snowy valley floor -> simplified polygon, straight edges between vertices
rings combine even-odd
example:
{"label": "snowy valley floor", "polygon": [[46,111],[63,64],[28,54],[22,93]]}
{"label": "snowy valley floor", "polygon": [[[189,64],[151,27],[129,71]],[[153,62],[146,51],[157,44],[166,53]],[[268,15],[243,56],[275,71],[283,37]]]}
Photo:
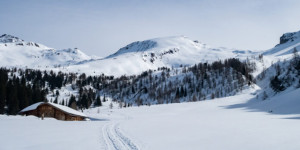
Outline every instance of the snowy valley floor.
{"label": "snowy valley floor", "polygon": [[113,108],[112,110],[108,109],[107,105],[100,108],[100,113],[98,114],[98,107],[84,112],[94,119],[90,121],[73,122],[59,121],[52,119],[40,120],[36,117],[8,116],[0,116],[0,150],[7,150],[24,149],[33,150],[48,150],[83,149],[90,150],[113,149],[123,149],[176,150],[191,149],[216,150],[254,150],[252,149],[261,150],[269,149],[276,150],[300,150],[300,144],[299,140],[300,132],[300,98],[300,88],[288,93],[284,93],[266,101],[255,100],[254,89],[236,96],[192,103],[170,104],[152,106],[134,107],[123,109]]}

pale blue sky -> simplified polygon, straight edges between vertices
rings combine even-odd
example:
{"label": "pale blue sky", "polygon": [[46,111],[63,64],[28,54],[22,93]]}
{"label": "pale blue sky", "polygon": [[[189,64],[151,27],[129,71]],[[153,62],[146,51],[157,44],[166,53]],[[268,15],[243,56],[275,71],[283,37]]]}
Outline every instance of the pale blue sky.
{"label": "pale blue sky", "polygon": [[19,37],[25,40],[37,42],[57,49],[77,47],[89,55],[106,56],[116,51],[120,48],[134,41],[166,36],[181,35],[185,35],[194,40],[198,40],[213,46],[234,48],[241,49],[267,49],[272,47],[279,42],[279,38],[284,32],[300,31],[300,1],[296,0],[172,0],[151,0],[147,1],[139,0],[90,0],[86,1],[66,0],[0,0],[0,34],[8,33]]}

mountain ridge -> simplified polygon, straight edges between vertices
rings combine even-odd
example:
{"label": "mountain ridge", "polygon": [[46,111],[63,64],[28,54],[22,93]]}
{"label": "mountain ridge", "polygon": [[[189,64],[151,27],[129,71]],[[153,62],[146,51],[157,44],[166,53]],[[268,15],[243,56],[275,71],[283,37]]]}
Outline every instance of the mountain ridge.
{"label": "mountain ridge", "polygon": [[[89,56],[77,48],[71,49],[65,49],[57,50],[38,43],[25,41],[17,37],[7,34],[0,35],[0,57],[2,61],[2,66],[7,67],[21,67],[41,69],[51,69],[66,72],[73,72],[86,73],[91,75],[104,74],[117,76],[138,74],[142,72],[150,69],[154,70],[160,67],[178,67],[184,65],[190,66],[202,62],[212,62],[218,60],[223,60],[229,58],[249,59],[249,58],[257,56],[260,54],[264,54],[271,64],[272,60],[284,59],[289,58],[293,48],[300,48],[299,31],[297,32],[285,33],[280,38],[279,44],[273,48],[263,51],[258,51],[231,49],[222,47],[218,48],[212,47],[197,41],[198,40],[192,40],[185,36],[173,36],[150,39],[142,41],[135,41],[121,48],[113,54],[103,58]],[[12,50],[15,53],[11,54]]]}
{"label": "mountain ridge", "polygon": [[[119,49],[117,52],[102,59],[98,59],[94,61],[86,61],[85,63],[81,63],[75,66],[68,66],[66,70],[73,71],[81,71],[85,70],[85,73],[92,74],[103,74],[119,76],[124,74],[129,75],[138,74],[142,72],[150,69],[154,70],[160,67],[178,67],[182,65],[186,65],[188,66],[196,64],[200,62],[212,62],[216,60],[221,60],[232,57],[238,57],[244,59],[256,53],[254,52],[234,49],[220,48],[215,48],[191,39],[185,36],[173,36],[169,37],[165,37],[133,42]],[[86,68],[90,68],[90,70],[86,70]]]}
{"label": "mountain ridge", "polygon": [[2,67],[21,67],[42,69],[49,68],[55,68],[59,66],[64,66],[77,63],[81,61],[88,60],[92,58],[76,48],[72,49],[71,48],[58,50],[45,46],[45,45],[33,42],[29,42],[12,35],[6,34],[0,35],[0,55]]}

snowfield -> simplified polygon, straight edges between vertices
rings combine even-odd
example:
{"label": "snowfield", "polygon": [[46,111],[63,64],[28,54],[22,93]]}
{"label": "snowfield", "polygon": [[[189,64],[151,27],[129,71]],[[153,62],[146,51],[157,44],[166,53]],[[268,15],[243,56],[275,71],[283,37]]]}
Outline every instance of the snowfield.
{"label": "snowfield", "polygon": [[90,149],[104,149],[104,147],[101,147],[101,125],[105,124],[105,121],[101,122],[81,121],[83,122],[72,122],[60,121],[53,119],[49,119],[41,120],[35,117],[31,116],[27,117],[13,116],[3,116],[3,114],[0,118],[1,122],[1,144],[0,149],[3,150],[46,150],[46,149],[50,150],[57,149],[55,150],[71,149],[75,150]]}
{"label": "snowfield", "polygon": [[106,102],[105,106],[86,110],[84,113],[91,117],[91,121],[76,121],[72,122],[49,119],[41,120],[35,117],[9,116],[0,116],[1,123],[0,126],[1,140],[0,150],[20,149],[37,150],[54,149],[58,150],[63,149],[120,149],[150,149],[161,150],[170,149],[175,150],[190,149],[221,150],[219,149],[241,150],[251,150],[255,149],[260,150],[270,149],[275,150],[296,150],[300,149],[300,144],[298,139],[300,131],[300,110],[295,107],[299,105],[300,88],[295,90],[281,94],[265,101],[257,100],[255,95],[260,88],[256,87],[251,89],[245,90],[240,94],[235,96],[211,100],[197,102],[176,104],[170,104],[151,106],[134,107],[119,109],[115,103],[113,109],[107,108],[110,102]]}
{"label": "snowfield", "polygon": [[[253,74],[257,82],[236,95],[228,97],[188,103],[168,104],[123,108],[119,108],[116,102],[110,110],[111,97],[107,96],[108,101],[101,107],[87,109],[82,112],[90,117],[90,121],[60,121],[49,118],[42,120],[36,117],[14,116],[0,115],[0,150],[47,150],[86,149],[91,150],[95,149],[118,150],[200,150],[255,150],[299,150],[300,122],[300,88],[296,89],[299,78],[299,73],[292,69],[288,62],[292,59],[294,48],[300,48],[300,31],[298,32],[284,34],[280,39],[280,44],[266,51],[246,51],[223,48],[212,48],[197,41],[193,41],[184,36],[161,38],[134,42],[122,48],[114,54],[104,58],[93,58],[76,49],[55,50],[34,42],[26,42],[16,37],[5,35],[0,36],[0,61],[3,62],[1,66],[7,67],[11,66],[25,68],[33,68],[67,72],[84,73],[88,75],[99,75],[103,73],[116,76],[127,75],[136,75],[146,70],[165,66],[172,68],[176,68],[182,65],[190,66],[200,62],[210,62],[234,57],[243,60],[256,62],[256,70]],[[277,72],[281,72],[280,77],[291,76],[293,83],[289,85],[285,91],[277,92],[270,85],[270,79],[275,76]],[[59,89],[54,89],[60,94],[56,100],[66,102],[71,94],[78,95],[78,91],[69,84]],[[46,96],[51,102],[56,98],[53,90]]]}

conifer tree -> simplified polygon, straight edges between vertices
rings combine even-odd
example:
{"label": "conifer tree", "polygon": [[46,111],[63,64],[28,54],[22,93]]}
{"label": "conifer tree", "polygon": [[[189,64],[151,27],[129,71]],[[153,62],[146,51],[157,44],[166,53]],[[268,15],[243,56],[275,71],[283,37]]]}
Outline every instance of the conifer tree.
{"label": "conifer tree", "polygon": [[53,103],[59,104],[58,103],[58,97],[56,97]]}
{"label": "conifer tree", "polygon": [[0,114],[4,114],[5,103],[6,95],[6,85],[8,77],[7,76],[7,72],[3,69],[1,69],[0,72]]}
{"label": "conifer tree", "polygon": [[104,93],[103,102],[106,102],[106,97]]}
{"label": "conifer tree", "polygon": [[0,114],[4,114],[5,103],[6,93],[6,87],[5,89],[4,83],[1,83],[0,81]]}
{"label": "conifer tree", "polygon": [[72,107],[71,106],[74,101],[76,104],[76,99],[74,95],[71,95],[70,99],[69,100],[68,107]]}
{"label": "conifer tree", "polygon": [[101,101],[100,96],[97,96],[95,104],[95,106],[102,106],[102,102]]}

